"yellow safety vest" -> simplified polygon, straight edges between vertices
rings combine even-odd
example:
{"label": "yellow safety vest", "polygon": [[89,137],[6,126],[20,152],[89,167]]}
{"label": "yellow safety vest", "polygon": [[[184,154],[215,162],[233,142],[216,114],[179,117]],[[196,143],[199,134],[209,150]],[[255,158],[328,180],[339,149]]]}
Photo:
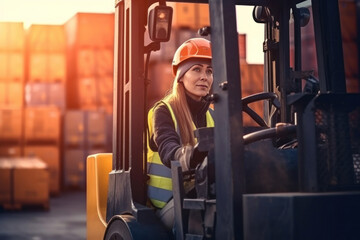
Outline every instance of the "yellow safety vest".
{"label": "yellow safety vest", "polygon": [[[155,152],[150,148],[148,140],[147,150],[147,169],[149,177],[148,186],[148,196],[153,205],[158,208],[163,208],[166,204],[172,197],[172,185],[171,170],[162,163],[158,152]],[[157,105],[149,111],[148,116],[148,127],[149,131],[148,134],[149,140],[153,134],[152,130],[153,128],[152,124],[152,120],[155,108],[159,104],[155,104]],[[162,101],[161,100],[160,104],[164,104],[168,109],[171,115],[176,131],[180,135],[176,120],[175,115],[169,103]],[[206,121],[207,127],[214,127],[214,121],[209,111],[206,111]],[[194,129],[195,131],[195,126],[193,123]]]}

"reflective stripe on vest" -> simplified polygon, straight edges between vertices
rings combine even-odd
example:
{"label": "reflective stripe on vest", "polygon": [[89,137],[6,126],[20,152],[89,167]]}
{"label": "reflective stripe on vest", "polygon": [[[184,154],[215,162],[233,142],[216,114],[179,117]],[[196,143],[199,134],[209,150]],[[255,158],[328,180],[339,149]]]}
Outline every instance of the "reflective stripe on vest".
{"label": "reflective stripe on vest", "polygon": [[[150,147],[148,141],[147,164],[148,174],[150,178],[148,182],[148,196],[153,205],[159,208],[163,208],[166,204],[172,197],[172,188],[171,169],[162,164],[160,157],[158,152],[153,152]],[[177,121],[173,111],[171,107],[167,102],[161,101],[153,108],[149,110],[148,117],[148,125],[149,133],[148,131],[149,140],[153,133],[152,119],[154,112],[155,108],[160,104],[164,104],[168,109],[171,115],[175,128],[176,132],[180,135],[179,130],[177,126]],[[214,127],[214,121],[209,111],[206,111],[206,121],[207,127]],[[195,130],[195,124],[194,127]]]}

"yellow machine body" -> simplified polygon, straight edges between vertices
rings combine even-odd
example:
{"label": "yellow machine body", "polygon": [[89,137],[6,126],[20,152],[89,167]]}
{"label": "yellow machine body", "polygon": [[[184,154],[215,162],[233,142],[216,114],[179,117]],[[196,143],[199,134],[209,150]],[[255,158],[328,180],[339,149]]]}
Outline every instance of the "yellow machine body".
{"label": "yellow machine body", "polygon": [[102,153],[98,154],[91,155],[87,157],[87,180],[86,184],[87,192],[86,190],[87,212],[87,240],[96,240],[103,239],[104,234],[107,226],[106,219],[107,194],[108,188],[108,176],[112,169],[112,153]]}

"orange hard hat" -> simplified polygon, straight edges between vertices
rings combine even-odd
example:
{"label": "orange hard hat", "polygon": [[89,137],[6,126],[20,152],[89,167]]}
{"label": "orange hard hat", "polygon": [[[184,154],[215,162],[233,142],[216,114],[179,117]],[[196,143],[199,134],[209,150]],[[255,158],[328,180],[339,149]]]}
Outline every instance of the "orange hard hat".
{"label": "orange hard hat", "polygon": [[184,42],[176,51],[174,55],[172,64],[173,72],[173,73],[175,77],[179,64],[180,64],[186,60],[193,58],[207,59],[211,60],[212,58],[211,48],[210,41],[207,40],[203,38],[193,38]]}

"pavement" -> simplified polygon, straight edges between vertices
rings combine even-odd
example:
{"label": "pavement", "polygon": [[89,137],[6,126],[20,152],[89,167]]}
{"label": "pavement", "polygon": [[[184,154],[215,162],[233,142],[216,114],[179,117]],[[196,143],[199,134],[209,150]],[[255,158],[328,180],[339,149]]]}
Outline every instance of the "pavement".
{"label": "pavement", "polygon": [[48,211],[40,208],[29,208],[18,210],[8,210],[0,209],[0,240],[46,240],[50,239],[55,240],[86,240],[86,195],[85,190],[81,192],[67,192],[63,193],[59,196],[50,198],[50,206]]}

